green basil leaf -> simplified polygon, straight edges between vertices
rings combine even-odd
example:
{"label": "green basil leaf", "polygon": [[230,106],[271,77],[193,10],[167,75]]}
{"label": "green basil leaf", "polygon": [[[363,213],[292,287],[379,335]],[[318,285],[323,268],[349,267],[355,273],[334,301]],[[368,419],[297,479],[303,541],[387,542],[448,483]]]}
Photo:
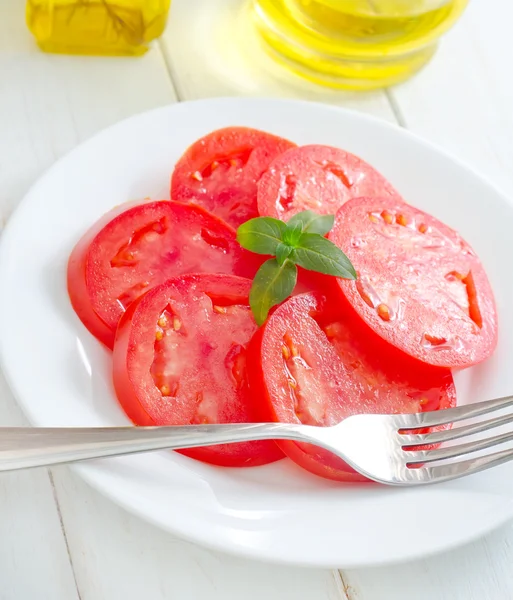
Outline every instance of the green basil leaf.
{"label": "green basil leaf", "polygon": [[316,233],[324,236],[326,234],[332,229],[335,219],[334,215],[321,215],[309,210],[305,210],[295,215],[286,223],[290,227],[297,223],[301,223],[303,233]]}
{"label": "green basil leaf", "polygon": [[237,230],[237,240],[241,246],[255,253],[275,256],[276,248],[282,241],[287,227],[283,221],[269,217],[258,217],[249,220],[239,226]]}
{"label": "green basil leaf", "polygon": [[288,260],[287,260],[280,266],[276,259],[269,259],[261,265],[254,278],[249,297],[250,304],[255,320],[258,325],[262,325],[265,321],[271,308],[286,299],[292,292],[295,286],[297,278],[297,266]]}
{"label": "green basil leaf", "polygon": [[297,222],[291,225],[287,224],[283,237],[283,242],[293,247],[297,245],[300,238],[303,232],[303,226],[301,222]]}
{"label": "green basil leaf", "polygon": [[292,247],[284,243],[280,243],[276,248],[276,252],[275,252],[277,263],[281,266],[290,255],[294,249]]}
{"label": "green basil leaf", "polygon": [[314,271],[347,279],[356,279],[357,276],[353,266],[345,254],[333,243],[319,234],[304,233],[299,240],[298,245],[290,255],[290,259],[298,265],[308,270]]}

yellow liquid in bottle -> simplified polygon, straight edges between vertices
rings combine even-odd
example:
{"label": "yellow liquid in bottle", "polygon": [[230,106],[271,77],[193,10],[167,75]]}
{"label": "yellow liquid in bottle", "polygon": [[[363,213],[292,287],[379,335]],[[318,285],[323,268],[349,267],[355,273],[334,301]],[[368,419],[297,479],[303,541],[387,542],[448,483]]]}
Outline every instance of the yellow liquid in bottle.
{"label": "yellow liquid in bottle", "polygon": [[463,10],[469,0],[253,0],[253,18],[268,51],[280,62],[296,73],[315,82],[334,87],[350,89],[369,89],[401,82],[422,67],[433,56],[438,38],[452,26]]}
{"label": "yellow liquid in bottle", "polygon": [[163,33],[171,0],[117,0],[113,3],[109,0],[27,0],[26,15],[27,24],[42,49],[48,52],[79,54],[122,55],[140,55],[147,51],[149,42]]}

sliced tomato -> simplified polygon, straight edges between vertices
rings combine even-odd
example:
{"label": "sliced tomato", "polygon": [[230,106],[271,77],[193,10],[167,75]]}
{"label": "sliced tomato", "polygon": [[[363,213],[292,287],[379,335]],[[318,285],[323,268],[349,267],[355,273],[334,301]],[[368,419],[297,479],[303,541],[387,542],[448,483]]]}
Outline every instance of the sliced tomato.
{"label": "sliced tomato", "polygon": [[211,132],[194,143],[177,162],[171,180],[171,196],[173,200],[196,203],[222,218],[235,227],[249,219],[258,216],[257,205],[257,182],[272,160],[281,153],[296,145],[287,140],[255,129],[243,127],[228,127]]}
{"label": "sliced tomato", "polygon": [[[250,382],[253,391],[262,401],[260,418],[287,423],[299,423],[318,426],[333,426],[349,416],[362,413],[409,413],[453,407],[457,401],[451,371],[425,365],[400,353],[372,332],[360,319],[348,317],[341,311],[336,297],[329,298],[321,294],[309,293],[292,297],[276,309],[251,342],[248,359]],[[360,481],[365,479],[341,460],[327,451],[311,445],[282,440],[279,445],[292,460],[310,472],[331,479],[346,481]]]}
{"label": "sliced tomato", "polygon": [[122,314],[133,301],[151,287],[161,283],[167,279],[188,272],[200,272],[225,273],[252,277],[262,261],[259,257],[243,250],[236,240],[234,230],[224,222],[201,208],[168,201],[157,201],[133,206],[128,209],[121,207],[107,214],[90,228],[74,248],[68,263],[68,289],[70,298],[75,311],[89,331],[110,348],[113,344],[116,327]]}
{"label": "sliced tomato", "polygon": [[339,211],[329,238],[347,254],[359,275],[356,281],[338,280],[338,285],[349,302],[363,320],[386,341],[415,358],[429,364],[447,367],[466,367],[486,359],[493,351],[497,342],[497,317],[493,293],[482,264],[472,248],[456,232],[433,217],[402,202],[388,198],[360,198],[346,203]]}
{"label": "sliced tomato", "polygon": [[[115,388],[119,401],[131,420],[138,425],[176,425],[253,422],[256,418],[255,402],[259,400],[249,392],[246,364],[246,347],[257,327],[250,310],[248,296],[252,281],[232,276],[203,274],[176,278],[152,289],[132,305],[120,321],[113,354]],[[252,466],[266,464],[284,456],[273,441],[220,445],[183,450],[185,455],[214,464],[228,466]]]}
{"label": "sliced tomato", "polygon": [[312,210],[321,214],[335,214],[339,207],[351,198],[366,195],[377,195],[400,199],[399,195],[389,182],[375,169],[357,156],[334,147],[319,145],[307,145],[291,149],[277,157],[262,176],[258,185],[258,210],[261,215],[272,216],[286,221],[296,213],[306,210]]}

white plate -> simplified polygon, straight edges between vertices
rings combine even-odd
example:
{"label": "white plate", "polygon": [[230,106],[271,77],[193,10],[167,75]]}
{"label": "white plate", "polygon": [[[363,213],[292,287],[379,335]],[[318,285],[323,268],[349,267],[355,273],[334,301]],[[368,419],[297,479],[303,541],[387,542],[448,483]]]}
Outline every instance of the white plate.
{"label": "white plate", "polygon": [[[491,185],[455,160],[403,130],[364,116],[327,106],[291,101],[252,99],[219,99],[174,105],[137,116],[104,131],[59,161],[31,190],[9,222],[3,236],[0,257],[0,350],[4,371],[17,398],[32,423],[39,426],[104,426],[129,424],[112,393],[109,353],[88,334],[75,316],[67,299],[64,270],[69,252],[86,227],[110,208],[129,199],[167,197],[169,176],[176,159],[193,140],[216,128],[236,124],[261,128],[300,143],[323,143],[339,146],[363,157],[384,173],[407,200],[460,230],[482,257],[497,296],[500,320],[500,343],[492,360],[457,376],[460,403],[513,393],[513,278],[510,271],[513,254],[513,207]],[[395,489],[373,485],[340,485],[309,475],[287,461],[264,467],[240,470],[213,468],[171,452],[164,452],[92,462],[74,467],[90,483],[125,508],[171,532],[207,546],[268,561],[330,567],[353,567],[411,559],[459,545],[484,533],[513,516],[513,463],[448,484],[414,489]]]}

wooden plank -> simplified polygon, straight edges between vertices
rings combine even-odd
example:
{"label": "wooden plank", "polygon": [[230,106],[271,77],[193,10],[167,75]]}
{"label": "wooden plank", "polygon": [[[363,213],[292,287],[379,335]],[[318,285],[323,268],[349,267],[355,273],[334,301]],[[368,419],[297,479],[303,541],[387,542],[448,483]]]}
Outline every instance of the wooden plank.
{"label": "wooden plank", "polygon": [[[53,489],[46,470],[0,473],[0,600],[79,600],[57,508],[54,500]],[[26,424],[21,412],[14,403],[4,379],[0,374],[0,420],[3,426],[17,426]]]}
{"label": "wooden plank", "polygon": [[496,0],[492,2],[471,1],[461,20],[442,42],[441,47],[431,63],[415,78],[391,91],[391,96],[407,128],[436,143],[463,160],[513,197],[513,94],[513,80],[510,76],[512,51],[510,25],[513,18],[513,5],[506,0]]}
{"label": "wooden plank", "polygon": [[363,112],[394,122],[395,118],[384,92],[360,93],[346,93],[327,89],[305,82],[277,65],[264,51],[248,17],[248,3],[238,0],[173,0],[169,24],[161,42],[162,48],[178,94],[181,100],[223,96],[257,96],[286,97],[335,104]]}
{"label": "wooden plank", "polygon": [[60,156],[94,133],[117,121],[134,114],[177,100],[158,45],[141,58],[74,57],[50,55],[39,52],[24,23],[24,3],[20,0],[2,0],[0,8],[0,215],[6,218],[34,180]]}
{"label": "wooden plank", "polygon": [[64,468],[54,469],[55,480],[70,546],[73,550],[75,571],[82,600],[116,599],[121,597],[125,600],[139,600],[143,598],[193,600],[201,599],[216,600],[334,600],[345,599],[340,581],[333,572],[267,565],[206,550],[192,544],[180,541],[126,513],[91,489],[77,476]]}
{"label": "wooden plank", "polygon": [[[432,558],[396,566],[345,572],[343,576],[349,600],[508,600],[513,598],[513,576],[511,569],[513,558],[513,526],[508,526],[464,548]],[[415,540],[407,539],[407,525],[405,525],[405,544],[415,544]]]}

